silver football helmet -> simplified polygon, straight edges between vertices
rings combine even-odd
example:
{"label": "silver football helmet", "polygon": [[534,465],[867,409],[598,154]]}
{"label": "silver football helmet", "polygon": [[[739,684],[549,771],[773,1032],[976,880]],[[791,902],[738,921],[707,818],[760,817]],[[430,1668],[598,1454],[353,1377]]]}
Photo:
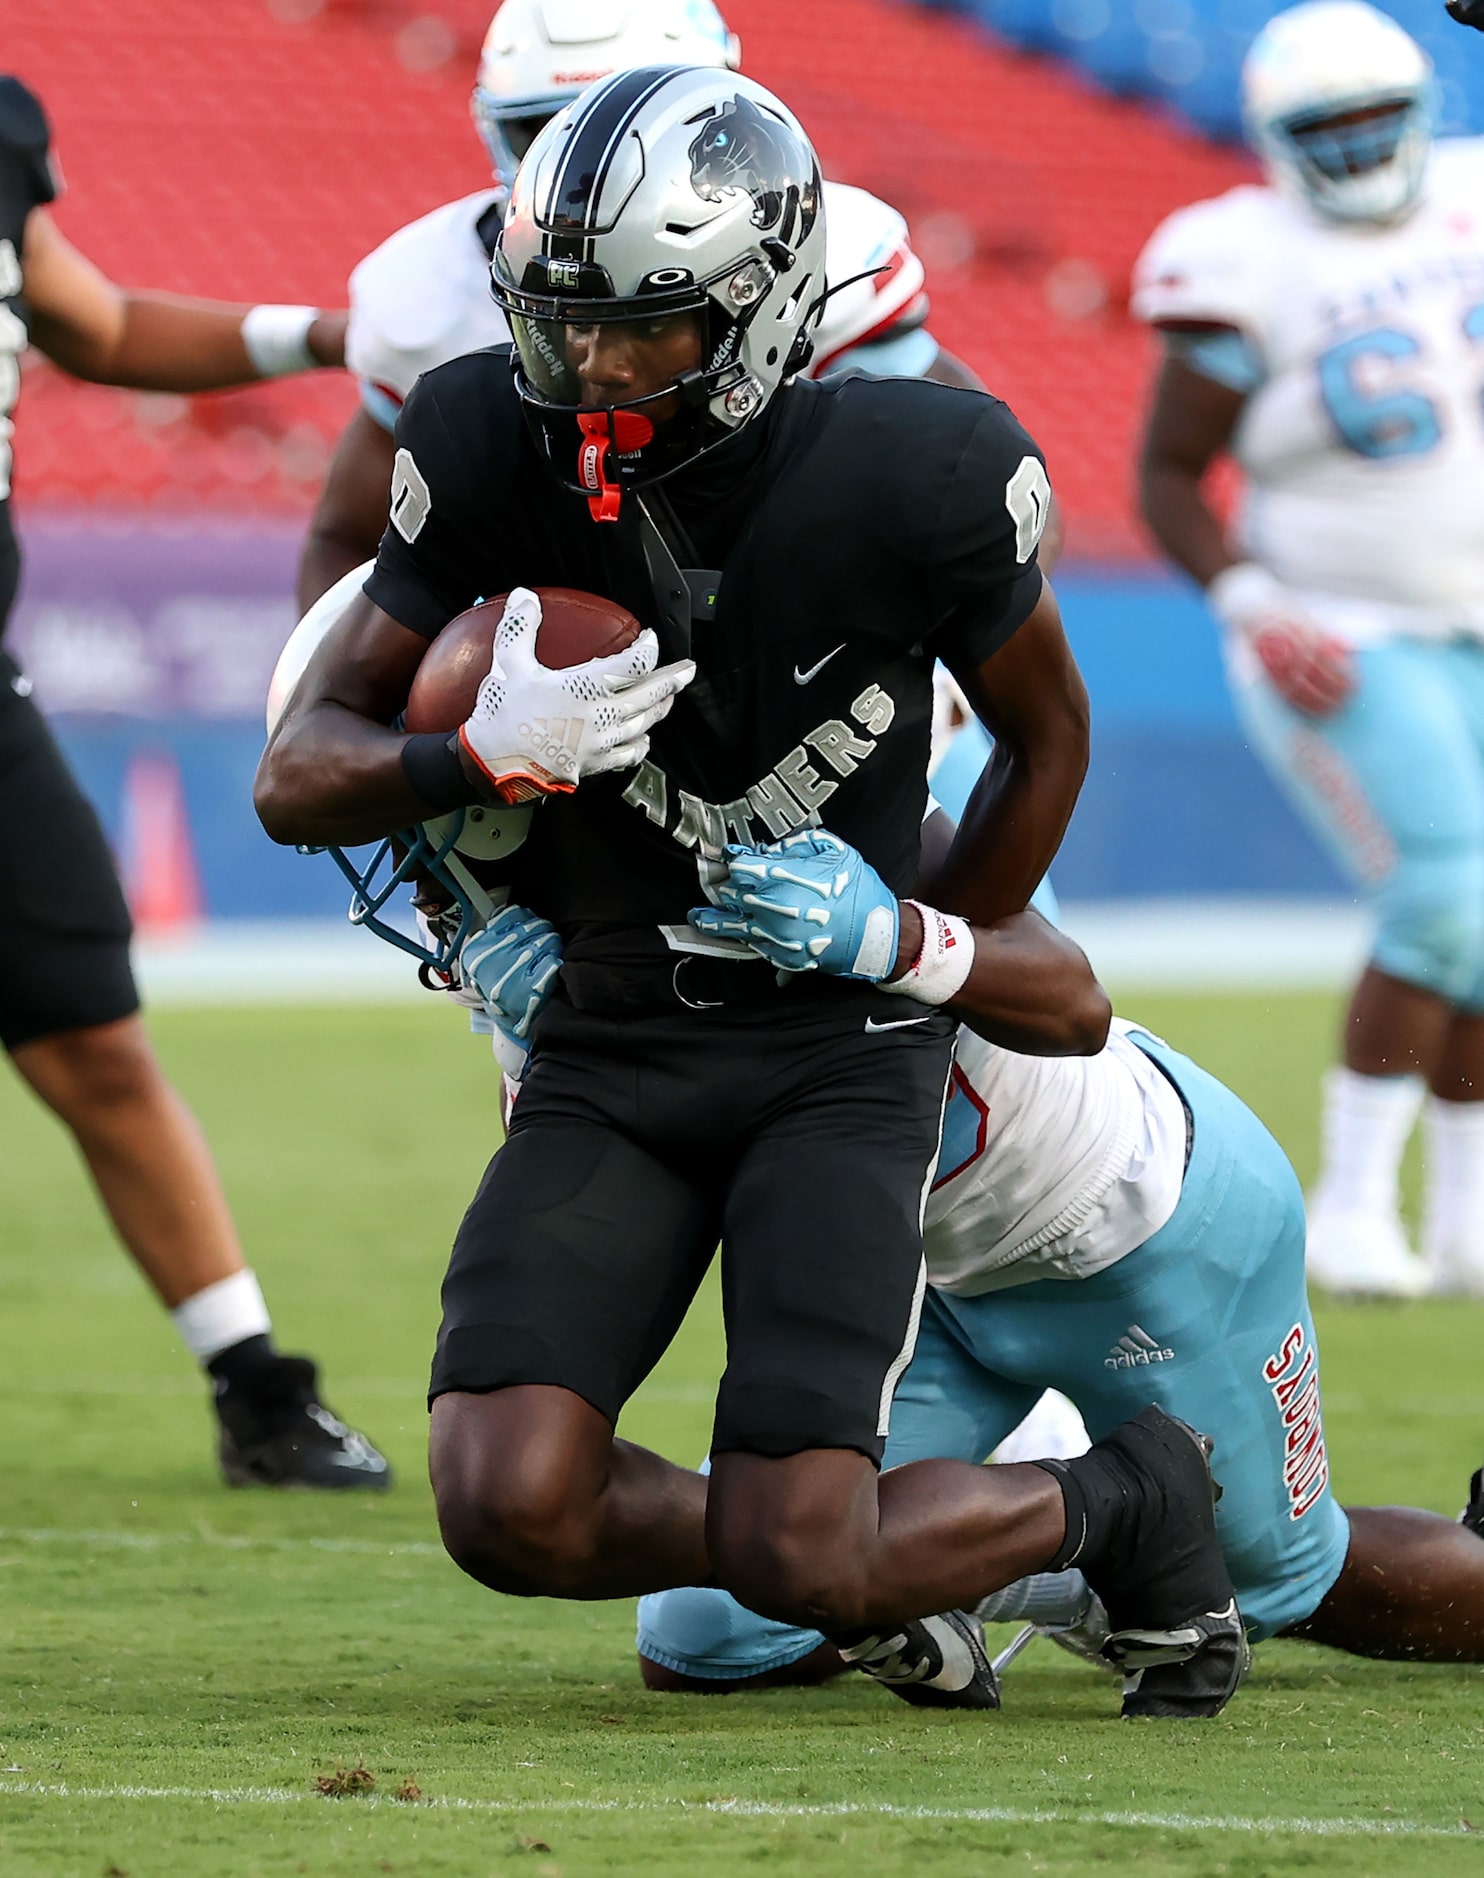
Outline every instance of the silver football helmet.
{"label": "silver football helmet", "polygon": [[[652,67],[620,73],[582,95],[540,132],[519,169],[492,265],[494,296],[509,322],[516,346],[517,383],[539,445],[562,483],[589,496],[596,520],[616,518],[622,488],[654,483],[713,448],[761,412],[784,381],[807,364],[824,291],[825,232],[820,169],[812,146],[792,113],[764,88],[737,74],[712,68]],[[574,363],[574,349],[603,323],[646,324],[685,312],[701,316],[701,363],[658,390],[622,403],[587,404]]]}

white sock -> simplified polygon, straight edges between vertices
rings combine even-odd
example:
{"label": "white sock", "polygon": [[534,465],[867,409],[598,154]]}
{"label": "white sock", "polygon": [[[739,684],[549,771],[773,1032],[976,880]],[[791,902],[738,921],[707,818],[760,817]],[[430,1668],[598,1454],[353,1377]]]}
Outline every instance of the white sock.
{"label": "white sock", "polygon": [[1427,1168],[1424,1245],[1484,1245],[1484,1101],[1455,1102],[1429,1097],[1424,1114]]}
{"label": "white sock", "polygon": [[170,1312],[176,1329],[193,1356],[201,1364],[250,1337],[270,1333],[271,1320],[255,1274],[247,1268],[199,1290]]}
{"label": "white sock", "polygon": [[1081,1571],[1071,1569],[1061,1572],[1034,1574],[1016,1581],[982,1600],[974,1612],[982,1623],[1016,1621],[1065,1626],[1077,1623],[1086,1613],[1093,1597],[1090,1588]]}
{"label": "white sock", "polygon": [[1338,1065],[1325,1073],[1323,1093],[1321,1174],[1313,1195],[1312,1208],[1373,1217],[1394,1217],[1398,1210],[1398,1178],[1402,1155],[1425,1093],[1420,1077],[1371,1077]]}

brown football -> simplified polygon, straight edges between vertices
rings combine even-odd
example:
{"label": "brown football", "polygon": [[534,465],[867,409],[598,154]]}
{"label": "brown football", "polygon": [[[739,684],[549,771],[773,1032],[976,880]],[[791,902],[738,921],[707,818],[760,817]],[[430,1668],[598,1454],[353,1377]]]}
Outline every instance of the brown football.
{"label": "brown football", "polygon": [[[453,731],[466,721],[472,712],[480,685],[490,669],[494,636],[508,596],[498,595],[482,602],[454,618],[431,643],[414,677],[404,718],[406,728],[413,732]],[[536,657],[549,669],[562,669],[621,651],[633,643],[642,629],[637,619],[624,608],[598,595],[562,588],[535,588],[542,605],[542,620],[536,636]]]}

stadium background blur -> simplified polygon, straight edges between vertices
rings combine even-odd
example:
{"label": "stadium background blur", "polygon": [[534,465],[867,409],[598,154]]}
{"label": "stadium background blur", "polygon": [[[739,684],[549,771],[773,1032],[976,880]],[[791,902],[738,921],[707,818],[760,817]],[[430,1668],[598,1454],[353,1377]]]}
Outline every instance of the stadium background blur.
{"label": "stadium background blur", "polygon": [[[1304,896],[1311,909],[1346,890],[1242,744],[1221,679],[1214,638],[1194,591],[1156,566],[1132,509],[1132,448],[1152,347],[1125,307],[1131,262],[1161,216],[1254,173],[1233,135],[1241,52],[1272,7],[1259,0],[979,0],[948,12],[887,0],[738,0],[728,10],[751,72],[791,101],[816,139],[829,174],[877,192],[905,212],[928,270],[935,332],[1008,400],[1045,448],[1070,527],[1059,591],[1096,708],[1093,769],[1055,877],[1073,907],[1159,896]],[[269,846],[247,802],[266,678],[292,620],[290,577],[303,521],[354,389],[340,376],[186,399],[81,386],[34,359],[22,395],[15,490],[29,563],[14,639],[117,846],[145,936],[183,932],[195,921],[335,920],[344,906],[338,875]],[[353,263],[402,222],[488,180],[466,105],[488,0],[71,0],[7,20],[4,58],[47,102],[69,191],[57,211],[64,230],[118,280],[231,298],[341,303]],[[1425,0],[1393,0],[1390,8],[1438,60],[1447,128],[1484,122],[1484,66],[1471,41]],[[1258,922],[1273,957],[1329,959],[1330,927]]]}

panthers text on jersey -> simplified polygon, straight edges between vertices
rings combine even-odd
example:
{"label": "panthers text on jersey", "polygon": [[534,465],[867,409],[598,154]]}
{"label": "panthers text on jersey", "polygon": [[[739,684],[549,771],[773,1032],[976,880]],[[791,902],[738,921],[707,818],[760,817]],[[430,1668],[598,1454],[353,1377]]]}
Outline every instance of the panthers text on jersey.
{"label": "panthers text on jersey", "polygon": [[965,1028],[959,1032],[937,1171],[926,1209],[925,1250],[930,1281],[939,1289],[965,1297],[1043,1279],[1087,1279],[1143,1244],[1169,1220],[1179,1200],[1186,1162],[1187,1124],[1183,1100],[1165,1073],[1138,1046],[1139,1029],[1115,1018],[1106,1048],[1093,1057],[1043,1058],[1019,1055],[990,1044]]}
{"label": "panthers text on jersey", "polygon": [[[578,928],[682,928],[726,842],[761,842],[819,822],[860,849],[897,894],[912,889],[925,799],[934,657],[963,672],[989,658],[1034,610],[1042,582],[1034,560],[1047,487],[1038,451],[1004,405],[982,394],[915,380],[863,379],[785,385],[762,416],[717,451],[645,495],[682,569],[701,569],[715,604],[691,637],[699,674],[652,733],[650,757],[630,774],[593,777],[574,793],[542,804],[512,864],[511,893],[562,931],[570,980]],[[462,357],[422,377],[399,418],[391,520],[365,591],[392,619],[431,638],[475,599],[521,586],[571,586],[615,599],[658,630],[665,657],[676,655],[646,567],[639,506],[626,502],[617,524],[595,527],[585,497],[557,484],[539,459],[515,390],[508,347]]]}
{"label": "panthers text on jersey", "polygon": [[49,128],[40,102],[18,79],[0,76],[0,634],[14,598],[19,569],[19,556],[10,513],[12,415],[20,387],[20,357],[27,345],[21,262],[26,221],[32,210],[55,199],[57,188],[49,157]]}
{"label": "panthers text on jersey", "polygon": [[1238,534],[1244,551],[1293,589],[1332,630],[1360,645],[1392,635],[1484,634],[1484,185],[1484,139],[1445,139],[1435,144],[1419,206],[1398,226],[1336,225],[1268,187],[1246,186],[1175,213],[1153,236],[1137,265],[1133,308],[1142,320],[1173,329],[1231,328],[1242,336],[1251,385],[1231,447],[1248,481]]}
{"label": "panthers text on jersey", "polygon": [[[489,261],[504,198],[502,191],[486,190],[444,205],[395,232],[351,273],[347,363],[359,381],[364,408],[388,430],[394,427],[397,412],[419,375],[463,354],[509,341],[508,326],[490,294]],[[910,246],[906,223],[896,211],[862,189],[826,182],[827,278],[840,288],[825,304],[815,343],[814,375],[848,367],[858,347],[881,352],[881,369],[912,377],[931,366],[937,346],[921,328],[927,312],[923,265]]]}

